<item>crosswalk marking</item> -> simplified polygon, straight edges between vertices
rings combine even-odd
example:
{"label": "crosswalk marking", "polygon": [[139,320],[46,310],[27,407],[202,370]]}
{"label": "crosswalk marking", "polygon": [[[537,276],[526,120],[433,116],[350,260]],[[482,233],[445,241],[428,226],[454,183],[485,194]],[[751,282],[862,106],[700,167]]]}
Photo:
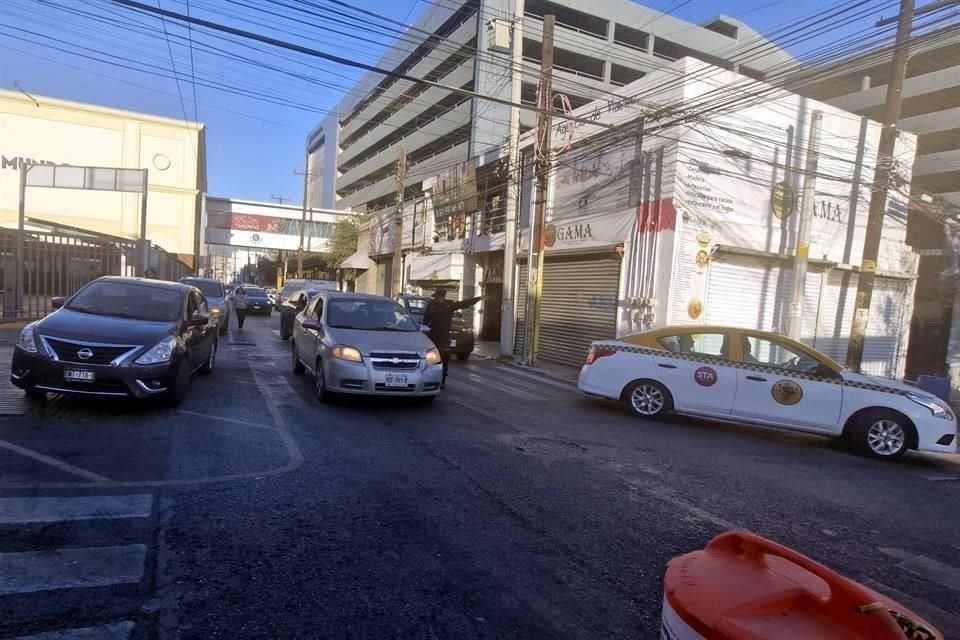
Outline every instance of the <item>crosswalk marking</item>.
{"label": "crosswalk marking", "polygon": [[87,548],[62,548],[57,550],[0,554],[0,596],[62,589],[95,587],[138,582],[142,579],[146,548],[142,543],[129,545]]}
{"label": "crosswalk marking", "polygon": [[135,624],[129,621],[122,622],[99,626],[70,629],[41,633],[29,636],[20,636],[12,640],[128,640]]}
{"label": "crosswalk marking", "polygon": [[32,497],[0,498],[0,524],[19,524],[98,519],[144,518],[151,514],[153,497],[148,494],[129,495],[80,496],[72,497]]}
{"label": "crosswalk marking", "polygon": [[95,482],[108,482],[110,479],[100,475],[72,465],[52,457],[15,444],[4,440],[0,440],[0,447],[26,457],[51,466],[70,474]]}
{"label": "crosswalk marking", "polygon": [[488,378],[484,378],[474,374],[467,374],[468,381],[461,381],[461,384],[469,386],[474,385],[479,385],[495,391],[507,394],[520,399],[529,400],[540,400],[541,398],[525,391],[503,384],[497,382]]}
{"label": "crosswalk marking", "polygon": [[960,593],[960,569],[951,566],[921,555],[914,555],[900,561],[896,566],[909,572]]}

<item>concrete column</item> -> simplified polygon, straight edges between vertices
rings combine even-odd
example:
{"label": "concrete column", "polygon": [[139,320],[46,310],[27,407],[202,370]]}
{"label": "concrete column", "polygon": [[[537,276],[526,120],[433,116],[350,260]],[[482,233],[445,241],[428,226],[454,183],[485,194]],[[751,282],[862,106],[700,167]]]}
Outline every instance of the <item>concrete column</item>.
{"label": "concrete column", "polygon": [[[128,238],[135,238],[139,237],[140,221],[140,196],[136,193],[122,193],[120,197],[121,205],[119,225],[121,235]],[[140,168],[140,150],[141,138],[140,123],[133,121],[127,121],[124,126],[123,134],[121,168]]]}

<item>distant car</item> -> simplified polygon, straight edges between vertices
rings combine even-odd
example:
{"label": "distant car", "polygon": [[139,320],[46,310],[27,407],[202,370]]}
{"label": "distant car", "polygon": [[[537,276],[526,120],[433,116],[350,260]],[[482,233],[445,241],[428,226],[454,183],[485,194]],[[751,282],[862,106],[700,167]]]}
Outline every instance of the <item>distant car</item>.
{"label": "distant car", "polygon": [[280,307],[280,338],[283,340],[288,340],[292,332],[294,320],[297,314],[301,312],[312,299],[323,290],[318,289],[305,289],[293,293]]}
{"label": "distant car", "polygon": [[895,459],[910,449],[955,454],[958,435],[956,418],[947,403],[924,391],[904,383],[851,372],[818,351],[792,339],[774,333],[729,327],[677,326],[641,333],[613,341],[595,341],[579,376],[578,388],[586,394],[621,401],[637,416],[655,418],[670,412],[839,437],[855,448],[879,459]]}
{"label": "distant car", "polygon": [[226,289],[220,281],[215,279],[194,277],[180,278],[181,283],[196,287],[203,293],[209,305],[211,316],[211,323],[218,327],[219,335],[224,336],[227,332],[230,324],[231,314],[231,306],[228,299]]}
{"label": "distant car", "polygon": [[[464,361],[468,359],[475,348],[475,335],[472,328],[464,321],[462,313],[457,311],[452,319],[449,340],[447,347],[459,360]],[[396,297],[397,302],[403,305],[416,320],[418,324],[422,324],[427,306],[432,299],[428,297],[409,295],[401,295]]]}
{"label": "distant car", "polygon": [[275,298],[274,305],[275,309],[279,310],[284,301],[295,292],[304,289],[337,291],[337,283],[333,281],[296,278],[289,278],[285,280],[282,288]]}
{"label": "distant car", "polygon": [[271,315],[273,310],[273,306],[270,302],[265,289],[259,287],[247,285],[241,285],[248,298],[248,314],[255,315]]}
{"label": "distant car", "polygon": [[324,291],[313,298],[295,318],[291,343],[292,370],[299,374],[307,370],[314,376],[316,397],[322,402],[340,394],[415,397],[429,402],[440,393],[443,373],[441,354],[402,305],[388,298],[364,294]]}
{"label": "distant car", "polygon": [[178,405],[186,395],[194,371],[208,373],[213,370],[217,351],[217,328],[211,323],[208,303],[199,289],[185,284],[138,278],[102,277],[86,285],[68,299],[54,297],[52,304],[57,311],[25,327],[20,334],[11,362],[11,382],[33,398],[44,398],[48,392],[89,397],[118,398],[166,398],[172,405]]}

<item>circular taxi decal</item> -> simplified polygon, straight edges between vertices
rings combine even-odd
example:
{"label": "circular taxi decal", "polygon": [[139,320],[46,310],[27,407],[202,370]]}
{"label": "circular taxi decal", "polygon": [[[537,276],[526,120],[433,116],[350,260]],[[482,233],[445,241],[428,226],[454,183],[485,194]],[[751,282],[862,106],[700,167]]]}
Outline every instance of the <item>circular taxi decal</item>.
{"label": "circular taxi decal", "polygon": [[697,242],[701,245],[706,246],[710,244],[711,238],[710,234],[706,232],[701,232],[696,235]]}
{"label": "circular taxi decal", "polygon": [[700,386],[709,387],[714,385],[718,380],[718,373],[711,367],[704,366],[697,369],[694,373],[694,379]]}
{"label": "circular taxi decal", "polygon": [[772,386],[772,395],[776,402],[785,405],[793,405],[798,403],[803,397],[803,390],[798,384],[790,380],[780,380]]}
{"label": "circular taxi decal", "polygon": [[688,316],[692,319],[696,319],[699,318],[703,311],[703,303],[698,297],[694,297],[689,300],[687,307]]}

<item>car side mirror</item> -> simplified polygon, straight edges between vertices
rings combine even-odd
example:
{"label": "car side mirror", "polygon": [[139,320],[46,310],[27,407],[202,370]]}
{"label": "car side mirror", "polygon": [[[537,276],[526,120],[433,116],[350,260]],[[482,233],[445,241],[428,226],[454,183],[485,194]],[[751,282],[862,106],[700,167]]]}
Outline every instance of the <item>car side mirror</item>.
{"label": "car side mirror", "polygon": [[320,324],[318,319],[308,319],[303,322],[302,326],[304,330],[309,330],[320,331]]}
{"label": "car side mirror", "polygon": [[206,326],[209,322],[209,316],[202,314],[196,311],[191,318],[188,323],[189,326]]}
{"label": "car side mirror", "polygon": [[65,297],[58,296],[51,298],[51,306],[55,309],[60,309],[65,305],[66,299]]}

